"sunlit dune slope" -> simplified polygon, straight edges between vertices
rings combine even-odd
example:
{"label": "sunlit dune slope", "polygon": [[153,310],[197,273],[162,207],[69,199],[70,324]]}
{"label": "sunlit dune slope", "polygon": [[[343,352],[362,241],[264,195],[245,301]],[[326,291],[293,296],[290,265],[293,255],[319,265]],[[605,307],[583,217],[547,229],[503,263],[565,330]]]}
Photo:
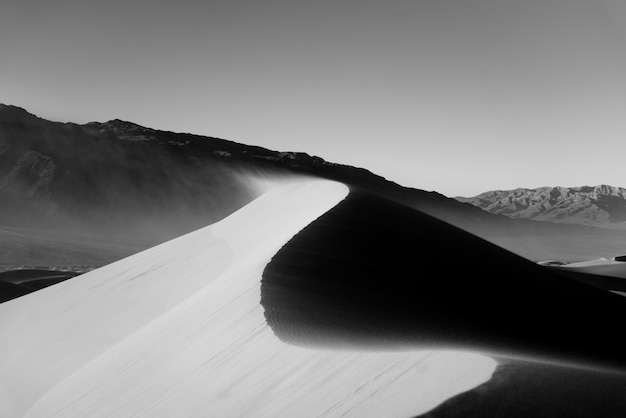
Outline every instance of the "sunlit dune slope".
{"label": "sunlit dune slope", "polygon": [[513,254],[464,231],[422,213],[358,190],[307,227],[277,253],[265,270],[262,295],[268,321],[283,340],[306,346],[323,344],[339,347],[374,347],[390,349],[413,347],[450,347],[475,349],[494,354],[563,363],[626,368],[626,341],[615,331],[620,319],[626,317],[626,304],[622,297],[582,284]]}
{"label": "sunlit dune slope", "polygon": [[[342,350],[305,348],[283,343],[265,321],[260,292],[261,275],[267,263],[294,235],[345,198],[349,189],[340,183],[301,179],[296,182],[277,184],[256,200],[220,222],[102,268],[0,305],[0,416],[10,418],[22,417],[231,416],[399,416],[414,416],[429,410],[447,399],[487,381],[496,366],[492,359],[474,354],[457,352]],[[362,206],[359,210],[374,217],[387,216]]]}

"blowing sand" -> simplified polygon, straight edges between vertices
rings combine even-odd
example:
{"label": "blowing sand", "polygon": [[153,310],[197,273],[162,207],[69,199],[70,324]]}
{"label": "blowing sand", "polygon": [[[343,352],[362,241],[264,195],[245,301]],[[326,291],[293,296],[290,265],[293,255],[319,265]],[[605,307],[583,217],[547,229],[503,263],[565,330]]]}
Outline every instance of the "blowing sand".
{"label": "blowing sand", "polygon": [[0,416],[8,418],[27,417],[57,417],[199,416],[307,416],[404,417],[422,414],[456,395],[486,382],[495,370],[495,360],[477,354],[448,351],[378,351],[299,347],[282,342],[266,323],[260,295],[261,274],[269,261],[294,235],[347,197],[348,187],[335,182],[314,180],[279,184],[248,205],[218,223],[91,272],[0,305]]}

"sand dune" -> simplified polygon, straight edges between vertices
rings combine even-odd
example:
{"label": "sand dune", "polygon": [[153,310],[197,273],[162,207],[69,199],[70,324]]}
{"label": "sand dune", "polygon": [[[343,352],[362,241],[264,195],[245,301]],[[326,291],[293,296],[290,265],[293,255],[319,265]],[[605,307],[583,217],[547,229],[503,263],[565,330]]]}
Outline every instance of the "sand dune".
{"label": "sand dune", "polygon": [[593,274],[601,275],[618,278],[626,279],[626,263],[618,261],[604,259],[594,260],[590,262],[572,263],[561,266],[565,269]]}
{"label": "sand dune", "polygon": [[626,292],[626,278],[617,276],[626,274],[623,266],[606,265],[608,266],[593,266],[576,268],[560,267],[549,267],[553,270],[565,276],[580,282],[597,288],[614,292]]}
{"label": "sand dune", "polygon": [[408,346],[429,347],[441,346],[477,350],[503,356],[625,369],[626,365],[626,344],[615,332],[613,321],[626,316],[626,306],[622,297],[580,283],[511,253],[457,228],[412,209],[356,190],[331,210],[309,225],[278,252],[266,269],[263,284],[263,300],[269,322],[285,341],[301,345],[319,344],[357,347],[374,345],[384,348],[396,349]]}
{"label": "sand dune", "polygon": [[[399,416],[415,416],[431,409],[453,396],[487,381],[496,367],[493,360],[475,353],[447,351],[378,351],[359,347],[341,350],[295,346],[281,341],[267,324],[261,301],[260,277],[269,260],[298,232],[343,200],[349,192],[344,185],[328,181],[306,180],[276,185],[253,202],[218,223],[91,272],[0,305],[0,397],[0,416],[10,418],[22,417],[233,416]],[[374,218],[388,216],[367,210]]]}
{"label": "sand dune", "polygon": [[594,287],[619,293],[626,292],[626,263],[603,258],[573,263],[558,266],[550,266],[549,268],[558,273],[578,281]]}

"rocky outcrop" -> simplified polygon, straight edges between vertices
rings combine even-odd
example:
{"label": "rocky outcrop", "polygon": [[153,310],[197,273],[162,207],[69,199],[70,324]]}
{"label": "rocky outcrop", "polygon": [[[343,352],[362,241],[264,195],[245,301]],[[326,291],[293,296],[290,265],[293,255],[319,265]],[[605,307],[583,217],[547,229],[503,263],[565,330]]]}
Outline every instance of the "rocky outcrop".
{"label": "rocky outcrop", "polygon": [[27,196],[36,198],[51,194],[49,186],[54,176],[55,166],[52,160],[48,157],[35,151],[28,151],[18,159],[15,165],[12,169],[4,178],[0,179],[0,188],[7,188],[14,187],[23,189]]}
{"label": "rocky outcrop", "polygon": [[21,156],[7,175],[0,179],[0,191],[18,196],[24,200],[29,200],[33,203],[42,206],[47,216],[54,218],[57,211],[57,205],[53,198],[51,190],[51,185],[54,179],[55,169],[55,165],[51,158],[35,151],[28,151]]}

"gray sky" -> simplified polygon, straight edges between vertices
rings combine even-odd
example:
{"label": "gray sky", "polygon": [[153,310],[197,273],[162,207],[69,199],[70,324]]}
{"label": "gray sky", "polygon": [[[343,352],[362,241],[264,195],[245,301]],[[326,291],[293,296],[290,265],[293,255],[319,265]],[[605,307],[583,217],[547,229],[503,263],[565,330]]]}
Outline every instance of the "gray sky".
{"label": "gray sky", "polygon": [[603,183],[626,187],[626,4],[621,0],[567,0],[261,1],[202,1],[0,0],[0,102],[17,105],[47,119],[82,123],[120,118],[155,128],[214,136],[277,150],[303,151],[331,161],[365,167],[400,184],[450,195],[473,195],[488,190],[520,187],[592,185]]}

